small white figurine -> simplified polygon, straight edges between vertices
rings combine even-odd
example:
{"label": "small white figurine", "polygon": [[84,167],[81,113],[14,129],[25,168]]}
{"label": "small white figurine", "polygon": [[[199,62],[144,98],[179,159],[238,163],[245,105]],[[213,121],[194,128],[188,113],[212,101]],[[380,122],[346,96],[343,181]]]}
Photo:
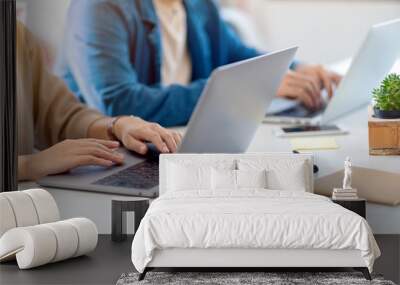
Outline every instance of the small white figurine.
{"label": "small white figurine", "polygon": [[352,189],[351,185],[352,181],[352,165],[350,157],[346,157],[346,159],[344,163],[344,174],[343,185],[343,189]]}
{"label": "small white figurine", "polygon": [[351,159],[350,157],[346,157],[346,159],[344,163],[344,175],[342,188],[335,188],[333,189],[332,198],[334,200],[357,200],[358,198],[357,189],[353,188],[352,187],[352,164]]}

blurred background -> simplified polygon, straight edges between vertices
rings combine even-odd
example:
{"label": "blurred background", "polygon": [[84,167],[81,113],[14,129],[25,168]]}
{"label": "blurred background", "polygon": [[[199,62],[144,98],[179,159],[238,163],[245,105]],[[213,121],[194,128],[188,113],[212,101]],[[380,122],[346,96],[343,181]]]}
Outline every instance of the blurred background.
{"label": "blurred background", "polygon": [[[218,0],[223,16],[228,20],[244,40],[257,47],[267,50],[272,50],[296,45],[300,47],[298,58],[305,61],[329,64],[352,56],[357,50],[371,25],[387,20],[400,17],[400,0]],[[29,27],[35,33],[40,37],[47,49],[49,64],[53,63],[57,50],[61,43],[65,16],[70,0],[17,0],[18,15]]]}

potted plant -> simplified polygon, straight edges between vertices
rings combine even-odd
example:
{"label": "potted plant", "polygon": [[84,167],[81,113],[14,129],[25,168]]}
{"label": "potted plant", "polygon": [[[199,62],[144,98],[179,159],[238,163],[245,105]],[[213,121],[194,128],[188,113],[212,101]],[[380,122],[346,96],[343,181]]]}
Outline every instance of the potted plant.
{"label": "potted plant", "polygon": [[396,74],[390,74],[382,81],[381,85],[373,90],[374,109],[374,113],[375,117],[386,119],[393,119],[400,118],[400,75]]}

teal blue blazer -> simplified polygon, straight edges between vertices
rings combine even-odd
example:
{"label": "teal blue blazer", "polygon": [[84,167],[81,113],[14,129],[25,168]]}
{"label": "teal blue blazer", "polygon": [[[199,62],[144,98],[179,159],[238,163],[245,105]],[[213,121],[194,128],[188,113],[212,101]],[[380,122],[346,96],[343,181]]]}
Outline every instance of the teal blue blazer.
{"label": "teal blue blazer", "polygon": [[187,42],[192,64],[192,74],[191,83],[187,86],[177,85],[161,86],[161,70],[162,46],[158,20],[151,0],[72,0],[67,17],[64,45],[56,69],[57,74],[63,78],[69,87],[80,100],[110,116],[125,115],[135,115],[149,121],[157,122],[164,126],[182,125],[187,123],[205,85],[207,79],[216,67],[261,55],[259,51],[244,44],[235,33],[222,19],[214,2],[210,0],[183,0],[187,16]]}

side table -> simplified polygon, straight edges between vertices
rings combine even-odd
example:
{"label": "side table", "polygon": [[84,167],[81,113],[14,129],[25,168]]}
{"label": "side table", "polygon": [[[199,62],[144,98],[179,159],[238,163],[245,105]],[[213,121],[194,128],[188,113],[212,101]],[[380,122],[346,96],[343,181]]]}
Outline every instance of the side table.
{"label": "side table", "polygon": [[134,222],[135,232],[136,232],[142,219],[144,216],[149,206],[150,199],[146,198],[129,198],[125,199],[112,199],[112,222],[111,237],[112,241],[119,242],[123,241],[127,238],[126,229],[126,212],[134,212]]}
{"label": "side table", "polygon": [[366,217],[366,201],[367,200],[359,198],[361,199],[351,200],[340,200],[332,199],[333,202],[340,205],[345,208],[356,213],[365,219]]}

